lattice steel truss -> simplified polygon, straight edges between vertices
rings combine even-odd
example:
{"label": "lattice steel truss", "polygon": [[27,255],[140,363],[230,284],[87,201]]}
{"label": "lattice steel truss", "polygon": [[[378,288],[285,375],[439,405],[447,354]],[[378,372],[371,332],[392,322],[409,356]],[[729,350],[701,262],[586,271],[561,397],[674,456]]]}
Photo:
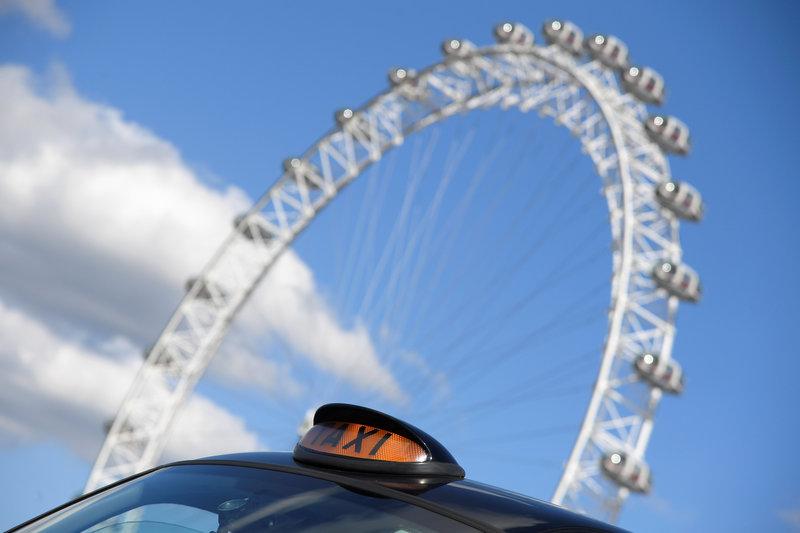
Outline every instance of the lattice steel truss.
{"label": "lattice steel truss", "polygon": [[234,317],[278,257],[344,187],[408,135],[457,113],[495,106],[538,112],[570,130],[579,140],[601,178],[608,207],[613,246],[613,274],[608,331],[596,385],[579,434],[552,501],[613,521],[629,491],[604,477],[599,465],[602,455],[618,449],[642,461],[653,427],[653,415],[662,391],[642,382],[631,366],[636,355],[646,351],[658,352],[663,361],[670,358],[678,300],[656,287],[650,275],[654,264],[662,260],[681,261],[677,219],[658,204],[654,196],[655,185],[671,179],[668,164],[660,148],[650,141],[642,125],[648,114],[644,105],[620,89],[614,73],[599,62],[571,55],[556,46],[497,45],[473,50],[459,58],[451,56],[400,83],[351,113],[351,118],[322,137],[285,172],[241,219],[189,290],[150,351],[112,425],[85,487],[88,491],[155,465],[174,416],[202,375]]}

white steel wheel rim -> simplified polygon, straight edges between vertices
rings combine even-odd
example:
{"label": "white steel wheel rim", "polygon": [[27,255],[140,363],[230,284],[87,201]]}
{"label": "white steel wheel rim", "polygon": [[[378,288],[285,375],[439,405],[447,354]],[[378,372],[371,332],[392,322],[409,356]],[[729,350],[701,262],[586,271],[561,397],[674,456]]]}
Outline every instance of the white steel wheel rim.
{"label": "white steel wheel rim", "polygon": [[[114,420],[86,484],[89,491],[156,465],[172,420],[204,372],[236,314],[282,252],[330,201],[366,168],[409,135],[454,114],[482,107],[513,107],[551,117],[578,137],[601,177],[610,215],[613,269],[609,326],[598,376],[583,423],[552,500],[577,511],[588,512],[613,521],[629,492],[626,488],[602,482],[599,462],[606,452],[621,451],[642,461],[653,428],[653,413],[663,393],[652,386],[645,401],[627,398],[621,388],[639,379],[632,370],[632,360],[643,351],[657,351],[664,362],[670,359],[678,300],[655,285],[649,274],[658,260],[681,261],[677,218],[658,204],[653,193],[657,184],[672,180],[663,151],[649,139],[642,124],[647,116],[646,106],[621,90],[613,72],[597,61],[578,59],[557,47],[498,45],[479,49],[461,57],[451,57],[422,71],[416,78],[380,94],[354,113],[360,123],[330,130],[299,159],[312,163],[317,172],[286,172],[260,198],[212,257],[165,327],[146,358]],[[240,232],[250,223],[267,229],[273,238],[244,239]],[[426,92],[424,104],[411,98],[414,89]]]}

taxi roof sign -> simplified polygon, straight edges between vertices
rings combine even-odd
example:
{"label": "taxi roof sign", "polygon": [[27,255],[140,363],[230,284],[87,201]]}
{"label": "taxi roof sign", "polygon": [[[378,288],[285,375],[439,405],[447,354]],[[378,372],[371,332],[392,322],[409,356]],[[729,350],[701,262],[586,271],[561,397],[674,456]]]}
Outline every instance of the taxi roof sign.
{"label": "taxi roof sign", "polygon": [[316,411],[313,425],[297,444],[293,454],[295,460],[316,465],[363,472],[422,477],[464,478],[465,473],[452,456],[438,441],[418,428],[383,413],[364,407],[347,404],[326,404]]}
{"label": "taxi roof sign", "polygon": [[305,448],[309,450],[343,456],[382,461],[412,463],[427,461],[428,456],[424,449],[417,443],[407,438],[394,433],[370,426],[337,421],[338,422],[326,422],[315,425],[307,432],[300,443]]}

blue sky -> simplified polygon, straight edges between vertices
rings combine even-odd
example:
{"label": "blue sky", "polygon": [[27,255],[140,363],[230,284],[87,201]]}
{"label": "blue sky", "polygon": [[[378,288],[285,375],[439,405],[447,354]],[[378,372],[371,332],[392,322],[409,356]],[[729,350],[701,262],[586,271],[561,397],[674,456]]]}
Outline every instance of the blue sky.
{"label": "blue sky", "polygon": [[[657,68],[667,82],[667,110],[690,125],[695,149],[689,159],[671,159],[673,174],[696,185],[707,201],[707,216],[701,225],[681,228],[686,260],[703,276],[704,300],[699,306],[681,306],[675,352],[689,374],[686,394],[662,403],[648,457],[654,470],[655,494],[647,499],[631,499],[620,524],[636,531],[793,531],[800,527],[800,464],[794,452],[799,431],[797,379],[800,369],[791,332],[797,322],[798,192],[798,44],[794,37],[800,10],[791,2],[672,2],[668,4],[529,2],[404,3],[376,7],[374,3],[255,3],[140,2],[123,5],[91,1],[59,5],[63,17],[43,28],[13,9],[0,18],[0,64],[25,66],[49,102],[60,102],[54,87],[69,85],[82,102],[120,111],[122,121],[148,130],[141,146],[180,153],[180,162],[168,154],[152,158],[171,172],[195,175],[194,203],[209,219],[194,228],[197,271],[216,243],[216,217],[259,195],[276,176],[282,158],[302,151],[330,126],[333,109],[363,102],[385,87],[385,71],[395,65],[422,67],[439,59],[438,43],[453,35],[486,44],[495,22],[517,19],[537,31],[542,21],[553,16],[571,19],[588,32],[610,32],[626,40],[635,61]],[[377,344],[405,390],[434,391],[441,383],[432,378],[419,379],[405,351],[421,354],[430,372],[458,368],[446,381],[453,399],[438,413],[419,412],[426,402],[416,399],[403,409],[339,382],[298,354],[289,329],[266,339],[249,337],[247,325],[236,325],[237,337],[276,361],[270,372],[286,372],[308,389],[296,396],[272,384],[269,394],[234,379],[233,370],[220,363],[198,389],[202,397],[245,421],[240,442],[287,448],[300,416],[315,401],[338,398],[377,404],[414,420],[450,445],[471,476],[547,499],[586,402],[593,369],[591,358],[559,387],[550,385],[515,406],[498,402],[488,423],[495,434],[523,434],[530,464],[517,466],[524,457],[517,446],[502,449],[474,434],[468,418],[450,417],[477,397],[495,398],[567,353],[577,355],[600,346],[605,293],[593,289],[609,277],[608,255],[589,261],[590,267],[522,314],[490,328],[497,339],[471,338],[473,352],[446,335],[503,311],[517,295],[536,287],[538,270],[529,265],[483,306],[482,273],[508,272],[519,253],[557,213],[571,189],[554,190],[546,203],[506,240],[488,237],[510,226],[526,196],[512,196],[487,231],[465,222],[446,265],[453,278],[467,280],[464,309],[443,280],[425,301],[422,288],[396,293],[406,312],[388,315],[397,335]],[[178,299],[178,284],[151,303],[112,289],[87,295],[85,307],[67,288],[88,282],[78,272],[87,264],[106,266],[133,287],[169,282],[186,273],[178,268],[161,278],[127,270],[81,240],[67,249],[47,248],[49,255],[76,267],[69,275],[38,277],[10,258],[0,263],[0,310],[26,324],[41,324],[56,338],[98,361],[108,359],[121,367],[132,364],[128,355],[154,337]],[[522,192],[530,181],[558,173],[576,181],[593,173],[563,132],[540,120],[487,113],[463,118],[398,150],[393,173],[401,178],[386,189],[373,243],[387,240],[408,182],[402,180],[422,146],[438,143],[429,173],[442,175],[449,148],[476,130],[460,169],[474,168],[502,130],[511,138],[495,168]],[[0,424],[0,526],[9,526],[74,494],[82,485],[102,432],[66,438],[45,418],[38,427],[20,432]],[[358,330],[358,301],[371,279],[352,267],[350,234],[372,182],[365,180],[354,185],[296,245],[297,257],[314,272],[313,294],[338,320],[344,333]],[[564,335],[554,335],[476,383],[471,372],[487,372],[486,363],[529,327],[577,299]],[[582,217],[540,252],[542,269],[551,268],[570,252],[568,243],[592,234],[605,215],[598,182],[588,188]],[[33,242],[31,226],[1,218],[3,250],[18,250],[8,243]],[[539,143],[516,174],[509,166],[529,134]],[[99,317],[91,302],[137,309],[124,318]],[[608,245],[607,233],[598,233],[586,257]],[[464,368],[453,363],[475,352],[484,357]],[[423,181],[420,198],[431,198],[437,182]],[[446,196],[443,212],[456,206],[459,195]],[[366,329],[377,338],[381,323],[367,320]],[[62,194],[38,208],[58,210]],[[101,228],[84,220],[83,232],[101,234]],[[472,174],[464,169],[453,183],[465,185]],[[18,340],[2,336],[2,344],[15,347]],[[383,244],[363,257],[377,259]],[[17,408],[4,398],[0,412]],[[388,160],[374,175],[389,174]],[[474,238],[482,244],[477,252],[467,244]],[[391,309],[383,299],[372,310]],[[9,131],[3,142],[16,146]]]}

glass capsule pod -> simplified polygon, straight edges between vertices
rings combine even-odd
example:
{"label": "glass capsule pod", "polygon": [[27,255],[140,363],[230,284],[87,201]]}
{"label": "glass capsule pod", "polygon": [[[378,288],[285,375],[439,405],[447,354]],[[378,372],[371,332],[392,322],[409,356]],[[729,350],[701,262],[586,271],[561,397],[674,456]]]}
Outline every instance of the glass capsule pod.
{"label": "glass capsule pod", "polygon": [[683,300],[697,303],[701,298],[702,290],[698,274],[686,265],[667,261],[659,263],[653,267],[652,276],[657,286],[663,289],[672,296]]}
{"label": "glass capsule pod", "polygon": [[640,100],[646,103],[658,105],[662,105],[665,94],[664,80],[659,73],[647,67],[631,66],[622,72],[622,84],[625,90],[633,95]]}
{"label": "glass capsule pod", "polygon": [[662,361],[658,355],[650,353],[645,353],[638,355],[634,362],[634,368],[639,377],[651,385],[664,391],[671,394],[679,394],[683,392],[684,386],[684,375],[681,367],[675,360]]}
{"label": "glass capsule pod", "polygon": [[495,39],[499,44],[528,45],[534,44],[534,36],[530,29],[518,22],[505,22],[497,25],[494,29],[494,35]]}
{"label": "glass capsule pod", "polygon": [[260,240],[266,242],[273,240],[276,236],[267,227],[257,220],[254,216],[248,217],[244,214],[237,216],[234,220],[233,225],[243,237],[251,241]]}
{"label": "glass capsule pod", "polygon": [[468,40],[460,39],[448,39],[442,42],[441,47],[442,52],[447,60],[451,62],[450,68],[460,75],[469,76],[472,74],[472,64],[466,61],[456,61],[461,59],[465,59],[472,55],[477,50],[477,46]]}
{"label": "glass capsule pod", "polygon": [[392,87],[397,87],[401,89],[401,94],[406,98],[410,100],[420,100],[424,99],[426,93],[420,85],[417,72],[413,69],[398,67],[390,70],[388,74],[388,81]]}
{"label": "glass capsule pod", "polygon": [[442,53],[448,57],[464,57],[473,52],[477,47],[469,41],[461,39],[447,39],[441,44]]}
{"label": "glass capsule pod", "polygon": [[689,129],[683,122],[672,116],[653,115],[646,119],[644,126],[650,139],[666,151],[675,153],[679,155],[687,155],[691,148]]}
{"label": "glass capsule pod", "polygon": [[334,118],[337,124],[341,127],[343,127],[351,122],[355,116],[355,111],[351,108],[345,108],[337,110],[334,114]]}
{"label": "glass capsule pod", "polygon": [[320,174],[314,165],[297,157],[291,157],[285,159],[282,164],[284,172],[291,174],[299,181],[302,178],[309,189],[317,190],[321,189],[320,185],[316,180],[308,178],[308,174],[319,177]]}
{"label": "glass capsule pod", "polygon": [[628,456],[625,452],[618,451],[605,454],[601,460],[601,470],[608,478],[619,485],[628,489],[633,492],[642,493],[647,493],[651,490],[652,482],[650,468],[644,461]]}
{"label": "glass capsule pod", "polygon": [[688,220],[697,222],[703,218],[704,210],[704,206],[701,195],[695,188],[684,182],[668,181],[659,184],[656,188],[656,198],[660,205],[672,212],[677,217]]}
{"label": "glass capsule pod", "polygon": [[573,55],[580,55],[582,52],[583,38],[583,33],[578,26],[571,22],[559,20],[551,20],[544,23],[542,29],[545,39],[550,44],[555,44]]}
{"label": "glass capsule pod", "polygon": [[604,65],[609,68],[617,70],[626,70],[629,66],[629,61],[628,48],[621,40],[614,36],[610,35],[595,34],[587,38],[584,45],[592,58],[599,61]]}
{"label": "glass capsule pod", "polygon": [[399,67],[390,70],[388,74],[388,80],[392,86],[397,86],[401,84],[415,79],[417,74],[415,70]]}
{"label": "glass capsule pod", "polygon": [[350,108],[344,108],[335,112],[334,117],[338,126],[351,132],[358,131],[363,137],[366,142],[372,143],[372,130],[367,120],[362,115],[355,113],[355,111]]}

